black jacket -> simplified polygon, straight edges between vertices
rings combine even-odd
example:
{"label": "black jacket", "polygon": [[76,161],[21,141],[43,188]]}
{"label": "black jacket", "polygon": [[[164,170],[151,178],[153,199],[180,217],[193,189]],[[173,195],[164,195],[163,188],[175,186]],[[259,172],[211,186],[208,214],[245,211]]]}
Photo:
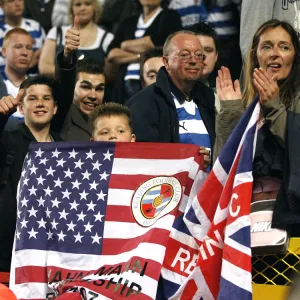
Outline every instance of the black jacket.
{"label": "black jacket", "polygon": [[[35,138],[24,123],[18,124],[17,130],[9,131],[4,130],[5,125],[9,116],[7,115],[0,115],[0,271],[10,271],[10,266],[13,242],[15,232],[17,209],[17,203],[16,199],[18,182],[20,178],[24,160],[31,142],[36,142]],[[58,131],[49,131],[54,141],[62,141],[61,137],[55,132],[59,132],[61,127],[61,116],[65,114],[69,110],[73,100],[73,96],[76,74],[76,60],[72,66],[64,66],[62,61],[58,58],[59,62],[58,83],[53,88],[53,94],[58,106],[57,114],[52,120],[51,128],[56,128]]]}
{"label": "black jacket", "polygon": [[[157,82],[145,88],[130,98],[126,104],[131,110],[133,122],[134,132],[137,138],[137,141],[152,142],[179,143],[179,123],[175,104],[171,92],[171,81],[165,68],[162,66],[157,75]],[[209,135],[212,149],[215,141],[215,124],[214,95],[213,90],[208,87],[199,81],[194,88],[191,95],[198,108]]]}

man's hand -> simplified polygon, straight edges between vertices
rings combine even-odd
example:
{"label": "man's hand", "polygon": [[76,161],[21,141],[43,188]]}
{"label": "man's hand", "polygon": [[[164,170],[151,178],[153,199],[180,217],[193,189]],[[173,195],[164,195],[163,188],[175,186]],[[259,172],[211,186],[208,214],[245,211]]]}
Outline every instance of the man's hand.
{"label": "man's hand", "polygon": [[79,24],[79,20],[78,16],[75,16],[74,19],[74,26],[66,31],[65,40],[64,53],[64,57],[68,59],[72,58],[73,53],[79,48],[80,44],[80,39]]}
{"label": "man's hand", "polygon": [[0,114],[8,114],[13,111],[15,111],[21,100],[24,93],[24,90],[22,89],[21,88],[18,94],[15,98],[11,96],[5,96],[0,99]]}
{"label": "man's hand", "polygon": [[211,164],[210,151],[204,147],[202,146],[201,145],[199,152],[200,154],[204,154],[204,169],[205,169]]}

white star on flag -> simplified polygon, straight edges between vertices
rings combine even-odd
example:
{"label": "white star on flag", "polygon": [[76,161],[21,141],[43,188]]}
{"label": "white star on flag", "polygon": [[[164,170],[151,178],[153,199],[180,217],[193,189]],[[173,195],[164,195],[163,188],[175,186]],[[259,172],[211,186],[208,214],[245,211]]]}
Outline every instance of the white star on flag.
{"label": "white star on flag", "polygon": [[33,238],[36,239],[36,235],[39,233],[36,231],[35,232],[33,228],[32,227],[31,231],[27,231],[29,235],[29,239]]}
{"label": "white star on flag", "polygon": [[90,193],[86,193],[84,189],[82,193],[79,193],[81,197],[80,200],[84,199],[87,200],[87,195]]}
{"label": "white star on flag", "polygon": [[78,161],[74,162],[75,164],[75,170],[77,168],[81,169],[83,164],[84,164],[81,160],[80,158]]}
{"label": "white star on flag", "polygon": [[30,169],[31,175],[34,174],[36,174],[36,170],[39,169],[34,166],[36,165],[32,165],[29,169]]}
{"label": "white star on flag", "polygon": [[49,186],[45,189],[43,189],[45,193],[45,195],[51,196],[51,192],[52,194],[53,190],[51,190]]}
{"label": "white star on flag", "polygon": [[61,241],[59,240],[64,241],[64,239],[66,235],[66,233],[65,235],[61,229],[61,232],[57,234],[58,238],[58,241]]}
{"label": "white star on flag", "polygon": [[83,175],[83,179],[85,179],[89,180],[89,178],[91,174],[91,172],[90,174],[87,170],[83,173],[80,173]]}
{"label": "white star on flag", "polygon": [[94,211],[94,206],[95,208],[96,204],[93,204],[92,200],[89,204],[86,204],[88,208],[87,211],[91,210]]}
{"label": "white star on flag", "polygon": [[67,220],[67,215],[68,215],[70,214],[66,212],[65,209],[61,212],[57,212],[60,214],[60,219],[63,219]]}
{"label": "white star on flag", "polygon": [[70,211],[71,210],[73,209],[77,211],[77,206],[79,206],[79,204],[76,204],[78,203],[74,200],[72,203],[68,203],[71,205]]}
{"label": "white star on flag", "polygon": [[75,158],[78,153],[79,152],[76,152],[73,148],[72,152],[69,152],[69,156],[70,154],[69,158],[74,158],[75,160]]}
{"label": "white star on flag", "polygon": [[93,171],[94,170],[96,169],[100,171],[100,166],[101,166],[103,165],[99,163],[98,160],[94,163],[92,163],[93,167]]}
{"label": "white star on flag", "polygon": [[60,224],[56,222],[54,218],[52,222],[49,223],[52,225],[52,229],[57,229],[57,225]]}
{"label": "white star on flag", "polygon": [[40,164],[46,165],[46,164],[49,159],[45,158],[41,159],[40,159],[39,165]]}
{"label": "white star on flag", "polygon": [[91,225],[89,221],[85,226],[84,224],[85,229],[85,233],[87,231],[91,232],[92,227],[94,227],[94,225]]}
{"label": "white star on flag", "polygon": [[22,201],[21,199],[22,207],[25,206],[27,207],[27,202],[30,200],[28,200],[24,197]]}
{"label": "white star on flag", "polygon": [[35,210],[33,206],[32,207],[29,211],[28,209],[29,215],[29,217],[33,216],[36,217],[36,214],[38,210]]}
{"label": "white star on flag", "polygon": [[43,183],[46,179],[41,176],[41,175],[37,178],[36,178],[38,182],[38,184],[44,185],[43,184]]}
{"label": "white star on flag", "polygon": [[39,228],[43,227],[44,228],[46,229],[46,222],[42,217],[41,220],[36,222],[39,224]]}
{"label": "white star on flag", "polygon": [[93,183],[88,184],[90,185],[90,190],[95,189],[96,190],[98,185],[100,184],[98,183],[96,183],[94,179]]}
{"label": "white star on flag", "polygon": [[33,186],[29,189],[28,190],[30,193],[30,195],[36,195],[36,193],[37,189]]}
{"label": "white star on flag", "polygon": [[105,216],[100,214],[102,213],[99,211],[95,216],[94,214],[95,220],[95,222],[98,221],[102,222],[102,217],[103,217]]}
{"label": "white star on flag", "polygon": [[75,182],[71,182],[73,186],[73,190],[75,188],[79,189],[79,186],[83,183],[78,182],[77,178]]}
{"label": "white star on flag", "polygon": [[45,201],[42,197],[41,195],[40,199],[37,199],[38,204],[39,203],[38,207],[43,206],[44,206],[44,203]]}
{"label": "white star on flag", "polygon": [[69,167],[67,171],[64,171],[65,175],[65,177],[66,177],[73,178],[71,177],[74,172],[70,171],[70,169]]}
{"label": "white star on flag", "polygon": [[49,239],[53,240],[53,236],[52,238],[53,234],[50,230],[50,228],[48,232],[45,233],[49,236],[48,237],[47,240],[51,240]]}
{"label": "white star on flag", "polygon": [[92,152],[91,148],[90,151],[87,153],[85,154],[87,155],[86,159],[91,159],[92,160],[94,155],[97,153]]}
{"label": "white star on flag", "polygon": [[60,160],[56,160],[57,164],[56,166],[58,167],[59,166],[63,167],[65,165],[63,164],[67,162],[62,158]]}
{"label": "white star on flag", "polygon": [[58,155],[62,153],[58,151],[56,147],[55,151],[52,152],[52,158],[56,157],[57,159],[58,157]]}
{"label": "white star on flag", "polygon": [[53,170],[51,166],[47,169],[46,168],[47,173],[47,176],[50,176],[48,175],[54,176],[54,172],[57,170]]}
{"label": "white star on flag", "polygon": [[27,223],[29,222],[25,220],[25,216],[23,219],[24,220],[20,222],[22,226],[20,227],[23,228],[25,228],[23,227],[27,228]]}
{"label": "white star on flag", "polygon": [[106,159],[110,161],[112,159],[110,158],[113,154],[110,153],[108,149],[107,152],[108,153],[103,153],[104,157],[104,160],[106,160]]}
{"label": "white star on flag", "polygon": [[69,222],[71,223],[66,224],[68,227],[67,231],[68,231],[72,230],[74,233],[74,229],[76,226],[77,225],[72,222],[74,221]]}
{"label": "white star on flag", "polygon": [[100,192],[101,193],[97,193],[98,199],[98,200],[102,199],[101,200],[105,201],[104,197],[108,194],[103,193],[102,189]]}
{"label": "white star on flag", "polygon": [[79,220],[84,221],[84,219],[86,216],[86,215],[85,213],[84,215],[82,210],[80,214],[77,214],[78,218],[78,222]]}
{"label": "white star on flag", "polygon": [[71,199],[69,197],[72,192],[69,192],[67,188],[64,192],[62,190],[63,198],[62,199],[66,198],[69,199]]}
{"label": "white star on flag", "polygon": [[90,237],[93,239],[93,240],[92,244],[95,243],[101,244],[100,243],[101,236],[100,238],[97,233],[93,236]]}
{"label": "white star on flag", "polygon": [[41,157],[44,152],[43,150],[42,152],[40,147],[38,150],[39,151],[35,151],[36,155],[35,157]]}
{"label": "white star on flag", "polygon": [[61,202],[62,201],[58,201],[57,197],[53,200],[51,200],[52,204],[52,208],[55,207],[60,208],[58,206]]}
{"label": "white star on flag", "polygon": [[63,182],[63,181],[60,180],[60,178],[56,179],[58,180],[53,180],[55,184],[54,188],[55,187],[59,187],[62,188],[62,186],[61,186]]}
{"label": "white star on flag", "polygon": [[109,177],[109,173],[108,175],[105,170],[101,175],[100,173],[100,178],[101,176],[100,180],[107,180],[107,177]]}
{"label": "white star on flag", "polygon": [[75,242],[79,242],[82,243],[81,239],[83,238],[83,235],[80,235],[80,232],[78,232],[77,235],[74,235],[75,239]]}
{"label": "white star on flag", "polygon": [[50,218],[50,215],[52,211],[51,212],[47,206],[47,208],[45,212],[48,218]]}

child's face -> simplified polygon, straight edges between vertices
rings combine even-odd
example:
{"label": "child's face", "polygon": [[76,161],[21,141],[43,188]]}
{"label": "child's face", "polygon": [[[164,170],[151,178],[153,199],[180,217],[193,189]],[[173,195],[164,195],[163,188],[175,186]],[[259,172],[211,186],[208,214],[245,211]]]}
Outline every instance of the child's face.
{"label": "child's face", "polygon": [[124,116],[107,116],[103,117],[99,117],[96,124],[91,141],[101,141],[122,142],[135,142],[135,136],[132,132],[128,122],[128,119]]}

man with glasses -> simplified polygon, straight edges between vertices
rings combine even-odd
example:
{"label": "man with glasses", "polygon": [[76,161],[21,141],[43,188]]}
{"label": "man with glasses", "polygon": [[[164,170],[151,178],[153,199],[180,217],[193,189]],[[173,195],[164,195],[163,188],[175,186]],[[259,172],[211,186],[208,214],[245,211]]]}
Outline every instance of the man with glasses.
{"label": "man with glasses", "polygon": [[163,49],[163,60],[164,66],[158,71],[156,83],[145,88],[128,100],[127,106],[131,109],[134,129],[136,134],[137,141],[174,143],[197,144],[200,148],[200,153],[205,154],[205,163],[207,167],[210,162],[210,151],[213,147],[215,136],[215,126],[214,95],[213,90],[208,87],[199,80],[203,71],[205,57],[201,43],[195,33],[185,30],[172,33],[166,40]]}

